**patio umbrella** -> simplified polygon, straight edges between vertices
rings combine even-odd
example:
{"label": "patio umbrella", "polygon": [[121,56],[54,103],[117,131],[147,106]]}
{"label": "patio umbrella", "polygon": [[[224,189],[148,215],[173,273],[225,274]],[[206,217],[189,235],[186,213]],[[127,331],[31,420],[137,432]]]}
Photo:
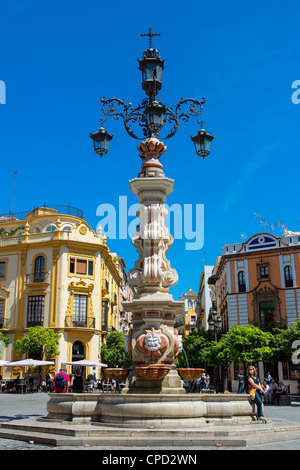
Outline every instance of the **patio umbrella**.
{"label": "patio umbrella", "polygon": [[107,367],[107,365],[105,364],[93,361],[85,360],[78,360],[80,361],[62,362],[62,364],[67,365],[72,365],[82,367]]}
{"label": "patio umbrella", "polygon": [[56,364],[52,361],[44,361],[32,359],[27,359],[23,360],[11,362],[6,363],[8,364],[4,364],[9,367],[11,366],[14,367],[22,367],[39,366],[52,365]]}

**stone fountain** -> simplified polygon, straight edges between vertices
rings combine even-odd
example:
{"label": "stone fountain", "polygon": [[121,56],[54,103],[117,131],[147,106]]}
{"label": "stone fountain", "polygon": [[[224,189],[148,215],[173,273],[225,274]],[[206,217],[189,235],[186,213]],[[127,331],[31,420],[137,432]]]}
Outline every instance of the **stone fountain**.
{"label": "stone fountain", "polygon": [[[182,385],[182,380],[174,364],[179,352],[178,334],[174,326],[176,313],[182,312],[184,308],[183,303],[174,300],[168,289],[177,283],[178,277],[167,258],[167,253],[173,242],[173,238],[165,225],[165,219],[167,215],[165,204],[167,196],[174,191],[174,181],[165,175],[159,159],[166,150],[164,143],[157,138],[167,122],[174,126],[165,138],[171,138],[177,131],[180,119],[187,121],[191,115],[198,120],[205,100],[183,99],[176,105],[168,107],[155,97],[161,88],[161,76],[164,65],[157,50],[152,47],[152,33],[149,29],[150,43],[139,66],[143,77],[142,87],[148,97],[136,108],[117,98],[101,99],[106,118],[101,121],[101,127],[97,133],[90,135],[94,142],[94,149],[101,157],[108,152],[109,143],[112,138],[102,125],[109,115],[117,119],[122,118],[127,132],[130,136],[142,140],[137,149],[143,162],[138,176],[130,181],[130,189],[137,197],[140,204],[137,214],[140,222],[132,241],[139,255],[134,267],[128,273],[130,284],[135,287],[136,293],[132,301],[122,302],[125,310],[132,313],[132,329],[129,341],[129,351],[134,365],[127,375],[126,385],[121,394],[50,394],[48,405],[48,419],[70,420],[74,422],[91,421],[119,427],[193,428],[212,422],[223,423],[248,422],[252,420],[253,408],[247,395],[187,394]],[[203,129],[201,120],[201,129],[196,136],[191,138],[195,145],[197,155],[204,158],[210,153],[210,143],[213,138]],[[143,138],[137,137],[130,126],[133,122],[143,128]],[[184,111],[180,108],[187,105],[188,109]],[[123,107],[122,113],[118,111],[118,107]],[[201,375],[202,369],[197,372]]]}
{"label": "stone fountain", "polygon": [[[165,145],[156,138],[152,137],[145,140],[138,148],[144,162],[139,176],[129,182],[131,191],[137,195],[140,205],[137,214],[141,223],[132,241],[139,255],[134,267],[128,272],[130,282],[136,289],[136,294],[132,301],[123,301],[123,306],[128,312],[132,312],[132,329],[129,340],[129,351],[133,364],[126,380],[126,385],[121,394],[50,394],[47,419],[70,420],[75,423],[90,422],[122,428],[142,428],[166,429],[197,428],[210,423],[247,423],[253,420],[253,408],[247,395],[221,394],[186,394],[174,362],[179,353],[178,333],[174,326],[175,314],[183,311],[184,302],[174,301],[168,289],[175,285],[178,279],[176,271],[170,267],[166,254],[174,239],[164,224],[167,212],[164,205],[167,195],[173,191],[174,181],[164,175],[159,158],[166,149]],[[199,369],[195,379],[202,374],[203,369]]]}

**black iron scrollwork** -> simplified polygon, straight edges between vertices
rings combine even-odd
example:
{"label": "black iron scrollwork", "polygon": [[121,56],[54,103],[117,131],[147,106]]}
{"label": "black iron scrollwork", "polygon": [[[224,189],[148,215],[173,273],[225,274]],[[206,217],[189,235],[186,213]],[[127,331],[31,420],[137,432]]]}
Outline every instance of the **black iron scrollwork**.
{"label": "black iron scrollwork", "polygon": [[[149,99],[144,99],[141,104],[134,108],[132,103],[126,104],[123,99],[113,98],[106,100],[104,96],[100,99],[103,104],[102,109],[105,118],[100,120],[102,124],[107,120],[108,116],[118,120],[122,118],[127,133],[132,137],[136,139],[141,140],[152,135],[158,137],[162,133],[159,131],[153,132],[148,128],[145,110],[151,103]],[[203,106],[206,100],[204,98],[200,101],[195,99],[184,99],[182,98],[178,104],[167,107],[161,101],[156,98],[156,101],[164,108],[164,114],[162,122],[162,127],[167,123],[173,126],[171,130],[163,139],[168,139],[175,135],[178,129],[180,119],[186,122],[192,117],[196,118],[196,121],[200,124],[199,118],[202,112]],[[143,129],[143,137],[136,136],[131,127],[132,124],[136,124]],[[187,105],[187,109],[183,112],[182,107],[183,105]]]}

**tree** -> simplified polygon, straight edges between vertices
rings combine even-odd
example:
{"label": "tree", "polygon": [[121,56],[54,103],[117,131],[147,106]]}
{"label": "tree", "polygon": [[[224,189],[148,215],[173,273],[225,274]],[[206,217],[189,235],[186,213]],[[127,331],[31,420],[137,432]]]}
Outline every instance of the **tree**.
{"label": "tree", "polygon": [[243,364],[246,385],[248,384],[247,377],[246,378],[248,364],[253,364],[259,361],[264,360],[270,361],[273,353],[272,344],[273,337],[271,333],[262,331],[260,328],[251,325],[239,326],[234,325],[230,331],[223,335],[220,340],[209,352],[211,361],[223,368],[227,367],[231,364]]}
{"label": "tree", "polygon": [[113,331],[107,335],[106,342],[101,349],[101,353],[102,361],[110,368],[118,368],[116,367],[125,368],[131,366],[132,362],[128,354],[125,350],[125,336],[123,332]]}
{"label": "tree", "polygon": [[28,332],[23,338],[16,341],[15,350],[21,357],[24,353],[29,353],[29,356],[34,356],[34,358],[41,360],[51,359],[54,356],[59,355],[58,347],[60,335],[53,330],[44,328],[39,326],[29,328]]}
{"label": "tree", "polygon": [[187,367],[196,368],[200,368],[210,360],[209,352],[210,348],[215,344],[212,333],[209,331],[202,331],[198,332],[195,330],[185,338],[183,342],[183,350],[175,361],[175,364],[179,367],[185,368]]}
{"label": "tree", "polygon": [[288,329],[284,329],[278,330],[277,334],[274,337],[274,343],[273,347],[274,351],[274,362],[283,361],[289,360],[295,364],[299,364],[299,360],[298,356],[300,352],[299,350],[300,342],[300,320],[297,320],[297,322],[292,322],[290,327]]}
{"label": "tree", "polygon": [[1,332],[0,333],[0,359],[2,356],[2,354],[5,348],[9,346],[8,345],[12,343],[12,341],[6,336]]}

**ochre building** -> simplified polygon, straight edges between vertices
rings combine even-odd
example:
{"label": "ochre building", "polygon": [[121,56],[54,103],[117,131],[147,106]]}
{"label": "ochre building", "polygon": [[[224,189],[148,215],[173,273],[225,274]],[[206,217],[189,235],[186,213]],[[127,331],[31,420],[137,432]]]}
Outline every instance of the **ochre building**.
{"label": "ochre building", "polygon": [[[0,331],[9,337],[13,343],[2,354],[2,359],[10,361],[18,359],[13,351],[16,340],[23,337],[30,327],[39,325],[43,327],[52,329],[61,334],[59,347],[60,353],[56,358],[55,371],[59,369],[61,362],[85,358],[94,361],[100,361],[100,348],[108,332],[119,328],[119,285],[121,280],[117,255],[110,253],[105,237],[91,229],[83,219],[81,211],[68,207],[51,208],[40,207],[29,213],[0,218]],[[3,367],[1,375],[12,374]],[[21,371],[14,370],[13,375]]]}

